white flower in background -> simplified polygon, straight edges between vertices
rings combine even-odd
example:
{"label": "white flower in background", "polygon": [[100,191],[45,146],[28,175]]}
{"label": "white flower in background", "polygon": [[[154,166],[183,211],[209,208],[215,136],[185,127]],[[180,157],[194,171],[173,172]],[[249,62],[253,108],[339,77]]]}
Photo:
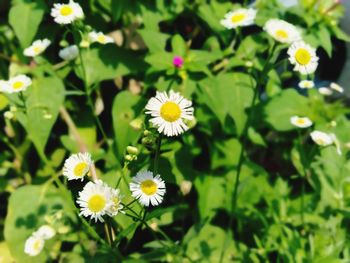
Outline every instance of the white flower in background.
{"label": "white flower in background", "polygon": [[301,34],[297,27],[283,20],[277,19],[269,19],[265,24],[264,26],[264,30],[272,37],[276,40],[282,43],[292,43],[296,41],[298,41],[302,39]]}
{"label": "white flower in background", "polygon": [[10,86],[9,82],[4,80],[0,80],[0,92],[8,92],[9,89],[10,91]]}
{"label": "white flower in background", "polygon": [[165,92],[157,92],[156,96],[151,98],[148,102],[146,106],[146,114],[150,114],[153,118],[150,119],[150,121],[154,126],[158,127],[158,132],[163,133],[168,136],[178,135],[189,129],[188,127],[184,122],[184,120],[193,120],[193,111],[192,102],[188,100],[183,97],[178,93],[171,90],[169,95]]}
{"label": "white flower in background", "polygon": [[93,163],[90,153],[84,152],[86,153],[80,153],[71,155],[65,162],[64,164],[63,171],[63,175],[67,177],[69,181],[70,180],[77,180],[81,179],[82,182],[83,180],[85,175],[89,172],[90,168]]}
{"label": "white flower in background", "polygon": [[77,46],[76,45],[72,45],[70,46],[69,46],[60,50],[59,53],[59,57],[63,59],[64,60],[68,61],[73,60],[79,55],[79,50]]}
{"label": "white flower in background", "polygon": [[326,87],[320,87],[318,90],[320,94],[327,96],[329,96],[333,94],[333,91],[330,89]]}
{"label": "white flower in background", "polygon": [[311,47],[311,46],[302,41],[301,41],[293,43],[288,50],[289,60],[291,64],[295,66],[293,71],[298,71],[302,74],[306,75],[307,74],[311,74],[315,72],[317,68],[319,59],[316,54],[316,49]]}
{"label": "white flower in background", "polygon": [[27,239],[25,243],[24,252],[30,256],[35,256],[39,255],[43,248],[45,243],[44,239],[34,235],[32,235]]}
{"label": "white flower in background", "polygon": [[106,35],[101,32],[97,32],[93,31],[94,32],[90,32],[88,36],[89,36],[90,41],[93,43],[93,42],[97,42],[101,44],[114,43],[114,39]]}
{"label": "white flower in background", "polygon": [[225,16],[220,22],[222,25],[228,29],[231,29],[243,26],[248,26],[254,24],[254,21],[256,16],[257,10],[251,8],[247,9],[242,8],[228,13]]}
{"label": "white flower in background", "polygon": [[314,87],[315,85],[313,81],[307,80],[302,80],[304,81],[300,81],[298,85],[301,89],[310,89]]}
{"label": "white flower in background", "polygon": [[135,177],[132,178],[132,182],[130,184],[130,190],[134,198],[138,199],[139,203],[145,206],[149,206],[150,204],[153,206],[159,205],[163,201],[163,197],[166,191],[164,181],[160,177],[160,175],[153,176],[153,173],[149,171],[142,171],[137,173]]}
{"label": "white flower in background", "polygon": [[112,202],[112,204],[107,212],[108,215],[112,217],[116,216],[119,212],[122,212],[123,205],[121,203],[121,199],[122,197],[119,189],[114,189],[110,187],[109,186],[109,190],[110,192],[109,197]]}
{"label": "white flower in background", "polygon": [[62,4],[56,3],[51,10],[51,16],[54,17],[54,21],[59,24],[69,24],[78,19],[82,19],[84,16],[83,10],[79,4],[74,2],[75,1],[70,0],[68,4]]}
{"label": "white flower in background", "polygon": [[330,87],[331,89],[336,91],[340,93],[343,93],[344,92],[344,88],[339,85],[336,83],[332,82],[330,85]]}
{"label": "white flower in background", "polygon": [[37,231],[33,233],[33,236],[35,236],[43,239],[46,240],[53,238],[55,236],[56,232],[51,226],[47,225],[42,225]]}
{"label": "white flower in background", "polygon": [[51,44],[51,41],[47,39],[42,39],[44,40],[37,40],[33,42],[31,46],[25,49],[23,53],[25,56],[34,57],[38,55],[39,55],[45,51],[47,47]]}
{"label": "white flower in background", "polygon": [[8,93],[14,93],[23,91],[27,89],[32,83],[32,81],[28,76],[24,75],[18,75],[14,77],[7,81],[7,84],[3,83],[2,91]]}
{"label": "white flower in background", "polygon": [[103,216],[110,213],[111,208],[114,204],[111,198],[111,194],[110,187],[104,183],[100,180],[98,180],[94,182],[89,182],[86,184],[81,192],[79,192],[79,197],[77,201],[80,207],[80,215],[83,215],[85,217],[90,217],[96,221],[104,222]]}
{"label": "white flower in background", "polygon": [[311,126],[312,126],[313,123],[312,122],[309,118],[305,117],[292,116],[290,120],[291,124],[297,127],[302,128],[307,128]]}
{"label": "white flower in background", "polygon": [[332,144],[333,142],[333,137],[329,134],[319,131],[312,131],[310,135],[313,141],[317,144],[321,146],[327,146]]}

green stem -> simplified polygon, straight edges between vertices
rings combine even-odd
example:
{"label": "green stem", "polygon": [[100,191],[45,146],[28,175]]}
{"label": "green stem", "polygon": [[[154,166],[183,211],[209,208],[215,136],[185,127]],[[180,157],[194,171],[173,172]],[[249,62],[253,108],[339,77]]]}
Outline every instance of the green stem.
{"label": "green stem", "polygon": [[160,156],[161,144],[162,139],[162,135],[161,133],[157,139],[157,144],[155,153],[154,162],[154,167],[153,172],[155,176],[158,172],[158,169]]}
{"label": "green stem", "polygon": [[225,242],[221,253],[219,262],[223,262],[224,254],[228,246],[230,230],[231,230],[233,222],[233,214],[235,213],[237,206],[238,193],[238,189],[240,178],[241,173],[244,161],[244,152],[248,139],[248,130],[251,125],[251,120],[252,122],[254,112],[253,107],[255,104],[258,97],[259,90],[262,85],[265,78],[268,72],[268,65],[272,57],[277,46],[275,43],[269,51],[268,57],[266,61],[261,74],[257,80],[252,100],[249,108],[250,110],[241,136],[243,139],[240,151],[238,163],[237,167],[233,193],[232,203],[229,220],[228,226],[228,230],[226,236]]}
{"label": "green stem", "polygon": [[298,131],[298,144],[301,158],[300,158],[301,160],[303,175],[300,176],[301,182],[302,183],[301,187],[301,191],[300,210],[300,214],[302,225],[305,226],[304,214],[305,204],[304,206],[305,200],[304,201],[305,189],[305,182],[307,174],[305,168],[305,158],[306,158],[302,144],[302,138],[299,128]]}

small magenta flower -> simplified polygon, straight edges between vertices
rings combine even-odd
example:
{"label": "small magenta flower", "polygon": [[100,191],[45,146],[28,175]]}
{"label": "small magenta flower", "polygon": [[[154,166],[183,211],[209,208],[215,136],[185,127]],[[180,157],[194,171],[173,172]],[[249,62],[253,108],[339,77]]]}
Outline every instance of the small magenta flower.
{"label": "small magenta flower", "polygon": [[180,68],[182,67],[184,63],[184,59],[183,58],[179,56],[175,56],[173,59],[173,64],[176,68]]}

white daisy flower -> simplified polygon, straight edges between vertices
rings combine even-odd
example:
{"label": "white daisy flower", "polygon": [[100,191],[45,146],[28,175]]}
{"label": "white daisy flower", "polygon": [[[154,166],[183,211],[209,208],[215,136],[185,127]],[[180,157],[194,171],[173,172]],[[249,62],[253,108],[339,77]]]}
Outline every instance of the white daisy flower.
{"label": "white daisy flower", "polygon": [[54,21],[59,24],[69,24],[73,22],[78,19],[82,19],[84,16],[83,10],[79,4],[74,2],[75,1],[70,0],[68,4],[54,4],[53,8],[51,10],[51,16],[54,17]]}
{"label": "white daisy flower", "polygon": [[122,195],[121,197],[120,190],[118,189],[114,189],[110,187],[109,188],[110,193],[109,195],[111,202],[112,200],[112,205],[107,212],[108,215],[112,217],[116,216],[119,212],[122,212],[123,204],[122,206],[121,201]]}
{"label": "white daisy flower", "polygon": [[86,153],[79,153],[71,155],[67,160],[66,158],[63,169],[63,175],[67,177],[69,181],[70,180],[77,180],[81,179],[82,182],[83,180],[85,175],[89,172],[90,168],[93,163],[90,153],[84,152]]}
{"label": "white daisy flower", "polygon": [[98,180],[94,182],[88,182],[83,189],[79,194],[79,198],[78,198],[77,202],[80,206],[80,215],[83,215],[85,217],[90,217],[96,221],[104,222],[103,216],[110,213],[111,208],[114,204],[111,198],[111,192],[109,187],[101,180]]}
{"label": "white daisy flower", "polygon": [[43,248],[45,243],[44,239],[34,235],[32,235],[27,239],[25,243],[24,252],[30,256],[35,256],[39,255]]}
{"label": "white daisy flower", "polygon": [[311,47],[311,46],[302,41],[301,41],[293,43],[288,50],[289,60],[292,65],[295,65],[294,70],[294,71],[298,71],[302,74],[306,75],[307,74],[311,74],[315,72],[317,68],[319,59],[316,54],[316,49]]}
{"label": "white daisy flower", "polygon": [[93,42],[97,42],[101,44],[114,43],[114,39],[106,35],[101,32],[97,32],[93,31],[94,32],[90,32],[88,36],[89,36],[89,40],[93,43]]}
{"label": "white daisy flower", "polygon": [[256,16],[257,10],[251,8],[247,9],[242,8],[228,13],[225,16],[220,22],[222,25],[228,29],[231,29],[243,26],[248,26],[254,24],[254,21]]}
{"label": "white daisy flower", "polygon": [[60,50],[59,53],[59,57],[63,59],[64,60],[68,61],[73,60],[79,55],[79,50],[77,46],[78,45],[72,45],[70,46],[69,46]]}
{"label": "white daisy flower", "polygon": [[297,127],[302,128],[307,128],[311,126],[312,126],[313,123],[312,122],[309,118],[305,117],[292,116],[290,120],[291,124]]}
{"label": "white daisy flower", "polygon": [[302,89],[310,89],[314,87],[315,85],[313,81],[307,80],[303,80],[299,82],[298,86]]}
{"label": "white daisy flower", "polygon": [[38,55],[39,55],[45,51],[47,47],[51,44],[51,41],[47,39],[42,39],[44,40],[37,40],[33,42],[31,46],[25,49],[23,53],[25,56],[34,57]]}
{"label": "white daisy flower", "polygon": [[327,146],[332,144],[333,142],[333,137],[329,134],[319,131],[314,131],[310,133],[310,135],[313,141],[317,144],[321,146]]}
{"label": "white daisy flower", "polygon": [[326,87],[320,87],[318,90],[320,94],[327,96],[329,96],[333,94],[333,91],[330,89]]}
{"label": "white daisy flower", "polygon": [[330,87],[331,89],[336,91],[340,93],[343,93],[344,92],[344,88],[339,85],[336,83],[332,82],[330,85]]}
{"label": "white daisy flower", "polygon": [[7,91],[11,89],[8,81],[2,80],[0,80],[0,92],[9,92]]}
{"label": "white daisy flower", "polygon": [[3,88],[2,86],[3,92],[10,93],[14,93],[23,91],[27,89],[32,83],[32,81],[28,76],[24,75],[17,75],[9,80],[6,85],[4,82],[3,84]]}
{"label": "white daisy flower", "polygon": [[150,114],[153,118],[150,119],[150,121],[154,126],[158,127],[158,132],[163,133],[168,136],[178,135],[189,129],[188,127],[184,122],[184,120],[193,120],[193,111],[192,102],[188,100],[183,97],[178,93],[171,90],[169,95],[165,92],[157,92],[156,96],[151,98],[148,102],[145,108],[147,110],[145,114]]}
{"label": "white daisy flower", "polygon": [[130,183],[130,190],[134,198],[138,199],[139,203],[145,206],[149,206],[150,204],[153,206],[159,205],[163,201],[163,197],[166,191],[164,181],[160,177],[160,175],[153,176],[153,173],[149,171],[140,171],[132,179],[133,182]]}
{"label": "white daisy flower", "polygon": [[51,226],[47,225],[42,225],[37,231],[33,233],[33,236],[35,236],[43,239],[46,240],[53,238],[55,236],[56,232]]}
{"label": "white daisy flower", "polygon": [[277,41],[283,43],[292,43],[296,41],[298,41],[302,39],[301,34],[297,27],[283,20],[277,19],[270,19],[265,23],[264,28],[264,30],[272,37]]}

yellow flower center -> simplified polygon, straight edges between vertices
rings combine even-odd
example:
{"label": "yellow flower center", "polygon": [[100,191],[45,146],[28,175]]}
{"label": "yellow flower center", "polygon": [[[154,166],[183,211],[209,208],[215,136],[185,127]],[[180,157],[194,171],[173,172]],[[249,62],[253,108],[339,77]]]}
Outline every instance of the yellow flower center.
{"label": "yellow flower center", "polygon": [[303,119],[299,119],[298,118],[297,123],[301,125],[305,124],[305,120]]}
{"label": "yellow flower center", "polygon": [[178,104],[174,103],[175,102],[168,101],[161,106],[160,110],[160,114],[163,119],[169,122],[173,122],[179,119],[181,115],[181,110]]}
{"label": "yellow flower center", "polygon": [[82,162],[78,163],[74,168],[74,172],[73,170],[75,176],[80,177],[84,176],[88,167],[88,164],[84,162]]}
{"label": "yellow flower center", "polygon": [[275,34],[276,36],[283,39],[287,39],[288,38],[288,34],[285,30],[281,29],[280,29],[276,31]]}
{"label": "yellow flower center", "polygon": [[325,141],[321,138],[317,138],[316,141],[316,143],[320,145],[324,145],[325,143]]}
{"label": "yellow flower center", "polygon": [[157,186],[155,182],[152,180],[146,180],[141,183],[141,188],[142,192],[149,196],[155,194],[157,190]]}
{"label": "yellow flower center", "polygon": [[68,16],[72,14],[73,13],[73,9],[68,5],[64,5],[60,10],[60,14],[63,16]]}
{"label": "yellow flower center", "polygon": [[300,50],[299,48],[295,54],[295,58],[298,63],[298,64],[303,65],[307,65],[311,60],[311,55],[308,50],[304,49],[305,48],[300,48]]}
{"label": "yellow flower center", "polygon": [[18,89],[22,88],[24,85],[25,84],[21,81],[17,81],[13,83],[13,89],[17,90]]}
{"label": "yellow flower center", "polygon": [[234,23],[238,23],[242,21],[246,18],[246,14],[242,13],[238,13],[240,14],[235,14],[231,17],[231,21]]}
{"label": "yellow flower center", "polygon": [[35,54],[39,54],[42,50],[42,48],[40,47],[34,47],[33,49]]}
{"label": "yellow flower center", "polygon": [[106,41],[106,37],[104,35],[100,35],[97,37],[97,41],[102,44],[104,44]]}
{"label": "yellow flower center", "polygon": [[105,197],[104,197],[99,194],[94,194],[96,195],[91,196],[89,200],[88,201],[88,207],[92,212],[96,213],[100,212],[104,208],[106,204],[106,200]]}
{"label": "yellow flower center", "polygon": [[39,239],[35,240],[35,241],[33,245],[33,249],[37,251],[41,249],[41,241],[42,240]]}

